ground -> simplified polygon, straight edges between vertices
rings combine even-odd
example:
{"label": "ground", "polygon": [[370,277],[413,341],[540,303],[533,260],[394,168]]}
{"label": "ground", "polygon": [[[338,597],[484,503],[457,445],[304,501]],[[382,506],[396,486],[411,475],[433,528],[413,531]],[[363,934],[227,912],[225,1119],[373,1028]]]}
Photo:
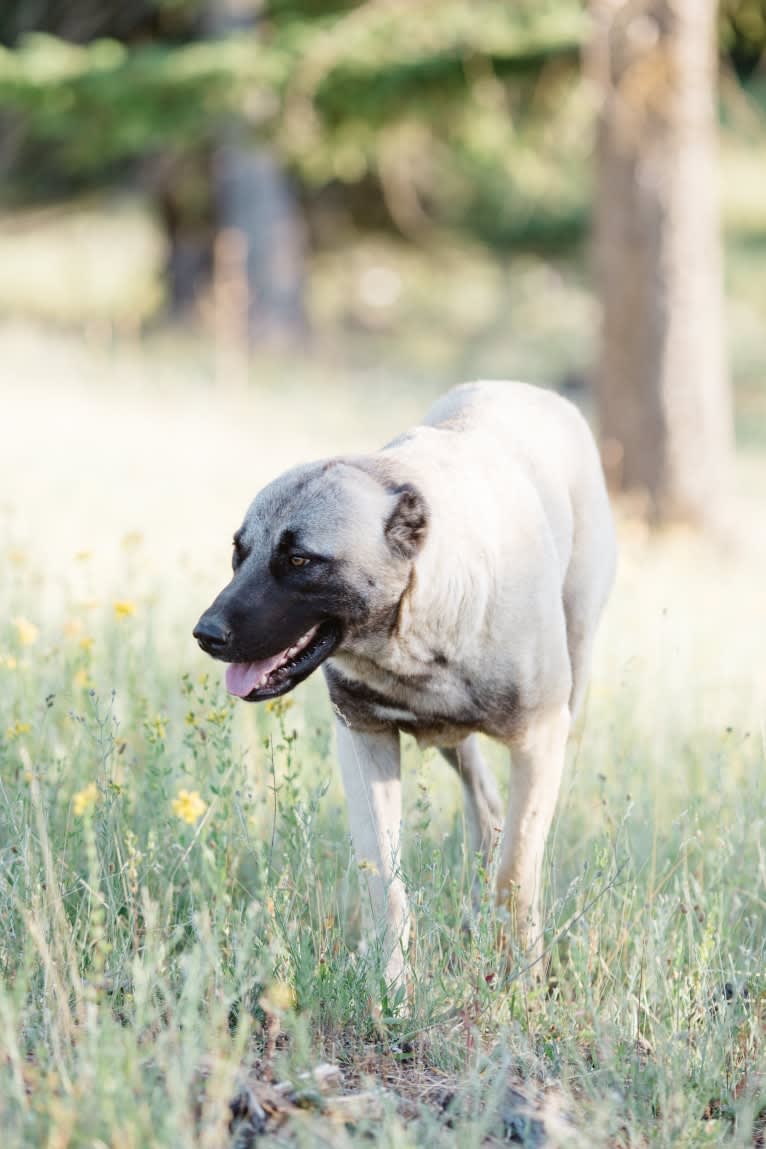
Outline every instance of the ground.
{"label": "ground", "polygon": [[[462,927],[470,905],[458,786],[438,757],[405,747],[406,872],[416,913],[413,998],[375,1007],[368,991],[376,957],[358,953],[359,892],[332,745],[331,716],[320,676],[275,705],[253,708],[226,697],[219,669],[199,652],[189,633],[199,613],[227,578],[231,534],[258,485],[295,461],[344,450],[374,448],[417,417],[440,387],[436,372],[416,379],[314,357],[272,360],[232,383],[208,345],[194,338],[87,332],[85,338],[17,322],[0,330],[4,374],[0,468],[0,819],[0,1116],[5,1146],[225,1146],[238,1091],[237,1144],[477,1146],[512,1140],[533,1146],[760,1145],[766,1011],[763,584],[766,532],[762,498],[766,469],[757,434],[742,436],[728,535],[707,542],[679,532],[657,537],[621,514],[619,579],[601,633],[585,718],[574,737],[545,873],[550,974],[542,986],[498,958],[489,891],[469,933]],[[508,763],[493,750],[499,782],[506,786]],[[739,413],[755,411],[745,388]]]}

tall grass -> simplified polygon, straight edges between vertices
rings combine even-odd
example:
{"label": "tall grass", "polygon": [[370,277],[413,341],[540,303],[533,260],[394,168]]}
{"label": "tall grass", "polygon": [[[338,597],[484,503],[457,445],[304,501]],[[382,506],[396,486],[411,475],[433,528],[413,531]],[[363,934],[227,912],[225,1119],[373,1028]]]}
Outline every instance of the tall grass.
{"label": "tall grass", "polygon": [[[86,552],[47,551],[45,522],[25,531],[10,515],[0,558],[0,917],[0,1124],[3,1146],[223,1146],[230,1140],[231,1100],[249,1082],[265,1110],[259,1144],[478,1146],[513,1137],[540,1145],[543,1122],[552,1145],[748,1146],[757,1143],[763,1110],[766,881],[765,847],[763,589],[757,539],[721,550],[680,535],[651,540],[623,522],[620,578],[602,633],[585,722],[576,732],[548,858],[546,935],[551,971],[542,985],[524,973],[520,956],[507,967],[496,950],[489,880],[479,910],[473,912],[457,782],[437,755],[405,745],[405,872],[415,911],[412,996],[378,1000],[378,954],[359,950],[360,891],[332,749],[331,714],[319,676],[274,705],[248,708],[225,695],[218,670],[195,650],[189,632],[218,575],[210,560],[183,561],[170,519],[164,544],[130,534],[108,568]],[[314,1071],[325,1061],[339,1067],[340,1078],[328,1093]],[[502,785],[508,776],[505,755],[488,747]],[[148,507],[150,494],[139,486],[134,507]],[[118,515],[98,530],[123,531]],[[752,462],[748,483],[764,473]]]}

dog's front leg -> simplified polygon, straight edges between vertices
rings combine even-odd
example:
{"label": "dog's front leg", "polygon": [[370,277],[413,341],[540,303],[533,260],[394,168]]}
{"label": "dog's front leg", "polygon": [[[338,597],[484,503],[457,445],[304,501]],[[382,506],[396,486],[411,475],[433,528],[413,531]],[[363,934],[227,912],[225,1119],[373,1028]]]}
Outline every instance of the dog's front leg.
{"label": "dog's front leg", "polygon": [[[443,756],[458,773],[463,783],[468,850],[472,865],[477,855],[481,857],[484,870],[489,870],[492,855],[503,824],[503,810],[493,773],[484,760],[477,735],[473,733],[455,748],[445,747],[439,749]],[[473,889],[474,904],[478,906],[480,887],[478,883],[478,874],[474,872]]]}
{"label": "dog's front leg", "polygon": [[398,984],[405,978],[409,923],[409,912],[406,892],[399,870],[401,818],[400,748],[398,732],[366,733],[353,730],[340,717],[336,724],[339,761],[347,800],[352,841],[360,872],[365,930],[372,944],[382,947],[384,974],[388,986]]}
{"label": "dog's front leg", "polygon": [[520,946],[531,960],[543,953],[543,929],[541,907],[541,890],[544,849],[558,797],[570,724],[569,707],[564,705],[536,717],[511,746],[512,760],[509,805],[502,842],[497,882],[497,902],[511,912],[513,929]]}

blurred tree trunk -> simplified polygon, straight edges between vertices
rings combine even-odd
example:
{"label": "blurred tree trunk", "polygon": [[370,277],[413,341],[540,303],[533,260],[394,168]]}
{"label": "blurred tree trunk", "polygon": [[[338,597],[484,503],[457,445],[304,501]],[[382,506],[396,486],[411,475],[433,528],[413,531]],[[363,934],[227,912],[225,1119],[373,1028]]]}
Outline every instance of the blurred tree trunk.
{"label": "blurred tree trunk", "polygon": [[173,320],[184,320],[191,314],[210,284],[212,272],[213,223],[211,219],[209,157],[203,149],[193,149],[179,154],[170,152],[152,160],[148,167],[147,178],[156,198],[167,246],[165,274],[167,312]]}
{"label": "blurred tree trunk", "polygon": [[595,232],[597,268],[604,312],[597,390],[605,467],[613,488],[642,496],[654,520],[685,519],[703,525],[716,519],[726,488],[731,449],[731,404],[724,345],[716,169],[715,0],[592,0],[594,31],[591,62],[599,98]]}
{"label": "blurred tree trunk", "polygon": [[[218,229],[235,243],[223,244],[224,250],[236,249],[236,240],[240,241],[243,254],[243,277],[247,287],[245,326],[252,342],[291,343],[303,338],[307,330],[304,302],[305,261],[304,257],[305,229],[301,211],[292,185],[274,157],[264,146],[252,144],[242,124],[223,124],[213,152],[212,165],[214,210]],[[207,0],[206,25],[214,35],[227,36],[257,24],[261,0]]]}
{"label": "blurred tree trunk", "polygon": [[241,239],[244,279],[247,287],[245,326],[252,342],[292,343],[305,337],[307,329],[304,301],[304,227],[292,188],[273,156],[263,148],[254,148],[238,141],[234,132],[225,143],[221,142],[214,152],[213,165],[217,225],[221,231]]}

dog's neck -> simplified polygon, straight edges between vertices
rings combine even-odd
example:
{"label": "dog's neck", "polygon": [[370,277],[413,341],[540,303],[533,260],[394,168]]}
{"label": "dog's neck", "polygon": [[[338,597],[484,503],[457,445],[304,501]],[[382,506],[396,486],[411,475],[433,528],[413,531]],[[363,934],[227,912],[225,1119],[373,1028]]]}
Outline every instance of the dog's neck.
{"label": "dog's neck", "polygon": [[480,563],[471,571],[462,569],[459,557],[453,554],[446,564],[443,551],[429,539],[413,565],[409,579],[398,603],[392,623],[383,633],[378,630],[352,637],[337,658],[356,674],[363,677],[364,667],[376,668],[403,679],[417,679],[429,676],[439,667],[472,662],[476,649],[481,646],[491,622],[487,615],[492,599],[488,563]]}

